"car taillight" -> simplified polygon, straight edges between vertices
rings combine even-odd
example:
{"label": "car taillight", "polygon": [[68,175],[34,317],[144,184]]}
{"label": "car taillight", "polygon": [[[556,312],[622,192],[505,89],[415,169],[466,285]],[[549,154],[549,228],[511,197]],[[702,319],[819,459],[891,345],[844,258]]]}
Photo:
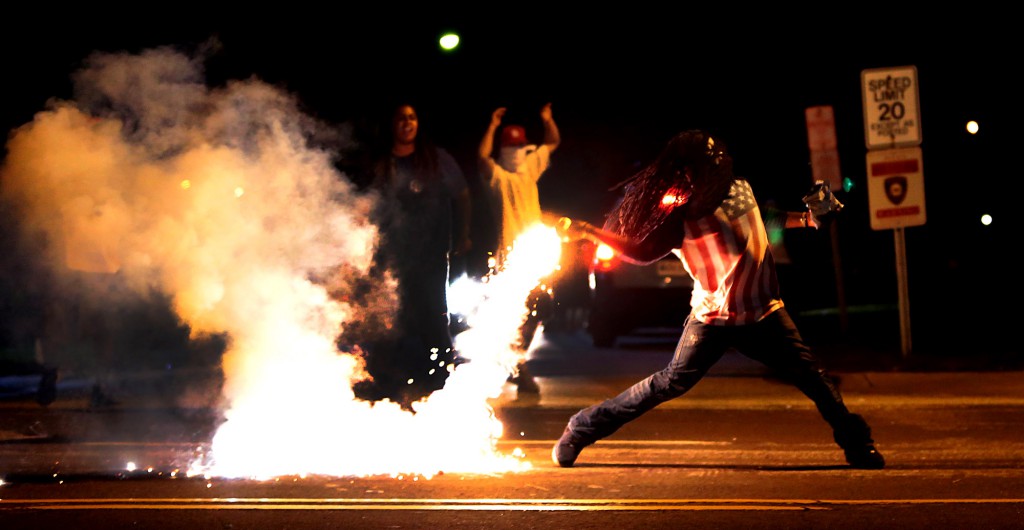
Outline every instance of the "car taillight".
{"label": "car taillight", "polygon": [[594,269],[598,271],[607,271],[612,269],[617,266],[620,261],[615,251],[608,245],[601,243],[596,248],[594,252],[594,259],[593,261]]}

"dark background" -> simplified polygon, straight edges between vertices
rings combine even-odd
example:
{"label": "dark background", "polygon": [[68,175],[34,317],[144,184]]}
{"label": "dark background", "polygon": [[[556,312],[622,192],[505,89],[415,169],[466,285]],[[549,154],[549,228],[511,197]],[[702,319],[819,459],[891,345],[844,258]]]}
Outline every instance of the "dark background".
{"label": "dark background", "polygon": [[[927,224],[905,229],[915,349],[969,356],[978,349],[1020,350],[1012,341],[1021,292],[1017,276],[1016,162],[1009,135],[1020,114],[1016,91],[1019,39],[1008,13],[979,3],[929,11],[870,4],[830,4],[830,13],[765,7],[752,12],[738,4],[693,5],[634,3],[575,11],[573,7],[507,4],[450,13],[392,5],[320,7],[279,5],[221,13],[179,5],[116,13],[93,7],[52,13],[43,6],[7,16],[2,35],[5,101],[0,108],[0,125],[5,131],[31,120],[51,97],[70,98],[70,76],[91,51],[130,52],[167,45],[193,54],[205,49],[208,84],[215,86],[234,79],[259,78],[297,95],[306,112],[330,124],[352,124],[368,141],[397,99],[413,100],[421,114],[421,131],[449,149],[461,163],[482,205],[475,149],[495,107],[508,106],[506,121],[522,123],[535,142],[542,138],[538,110],[550,100],[564,140],[540,186],[545,209],[598,222],[616,197],[607,189],[650,160],[670,136],[684,129],[704,128],[723,137],[733,153],[737,173],[749,177],[759,199],[795,209],[812,182],[804,114],[808,106],[830,105],[834,107],[842,175],[855,185],[836,194],[846,205],[834,231],[787,233],[785,243],[792,262],[784,266],[783,295],[795,311],[836,307],[839,276],[850,308],[881,313],[881,320],[848,330],[853,337],[892,332],[898,295],[893,231],[870,229],[866,183],[864,125],[859,76],[863,69],[915,65],[918,74]],[[474,238],[485,246],[493,235],[491,212],[477,207]],[[436,40],[445,29],[459,32],[463,42],[455,52],[440,51]],[[981,123],[978,135],[964,131],[969,118]],[[991,227],[979,223],[983,212],[994,216]]]}

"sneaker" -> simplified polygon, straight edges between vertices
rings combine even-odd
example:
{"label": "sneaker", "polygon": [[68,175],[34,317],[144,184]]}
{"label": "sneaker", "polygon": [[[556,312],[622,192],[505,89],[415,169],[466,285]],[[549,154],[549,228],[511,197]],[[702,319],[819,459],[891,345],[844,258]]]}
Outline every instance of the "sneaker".
{"label": "sneaker", "polygon": [[552,461],[562,467],[572,467],[583,448],[590,445],[574,435],[570,428],[567,425],[558,441],[554,446],[552,450]]}
{"label": "sneaker", "polygon": [[508,381],[516,386],[517,391],[517,395],[532,395],[537,396],[540,392],[540,388],[532,374],[528,362],[522,361],[517,364],[515,373],[509,376]]}
{"label": "sneaker", "polygon": [[523,395],[527,394],[536,395],[540,394],[540,388],[534,378],[520,375],[522,376],[514,378],[511,382],[516,385],[517,395]]}
{"label": "sneaker", "polygon": [[852,447],[844,449],[845,458],[851,467],[858,469],[882,469],[885,465],[884,458],[872,443],[857,447]]}
{"label": "sneaker", "polygon": [[853,468],[864,469],[882,469],[885,464],[884,459],[874,445],[870,428],[866,422],[860,415],[850,414],[834,429],[834,439],[843,450],[847,461]]}

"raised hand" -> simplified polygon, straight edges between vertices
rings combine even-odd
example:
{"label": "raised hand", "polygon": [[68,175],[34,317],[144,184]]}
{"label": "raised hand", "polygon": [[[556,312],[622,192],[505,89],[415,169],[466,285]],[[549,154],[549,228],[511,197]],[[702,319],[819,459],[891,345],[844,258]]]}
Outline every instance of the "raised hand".
{"label": "raised hand", "polygon": [[506,112],[507,108],[505,107],[500,107],[493,111],[491,119],[491,126],[496,127],[501,124],[502,119]]}

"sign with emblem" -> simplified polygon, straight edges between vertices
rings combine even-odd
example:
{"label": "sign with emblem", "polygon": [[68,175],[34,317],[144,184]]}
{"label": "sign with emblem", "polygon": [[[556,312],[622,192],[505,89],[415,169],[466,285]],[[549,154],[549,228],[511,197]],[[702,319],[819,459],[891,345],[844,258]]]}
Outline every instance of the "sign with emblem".
{"label": "sign with emblem", "polygon": [[921,225],[925,224],[926,218],[922,156],[921,147],[868,151],[867,156],[868,182],[868,196],[870,208],[870,220],[872,229],[879,230]]}
{"label": "sign with emblem", "polygon": [[915,65],[900,67],[868,69],[862,71],[861,76],[866,145],[868,149],[891,148],[921,145],[922,140],[919,107],[917,71]]}

